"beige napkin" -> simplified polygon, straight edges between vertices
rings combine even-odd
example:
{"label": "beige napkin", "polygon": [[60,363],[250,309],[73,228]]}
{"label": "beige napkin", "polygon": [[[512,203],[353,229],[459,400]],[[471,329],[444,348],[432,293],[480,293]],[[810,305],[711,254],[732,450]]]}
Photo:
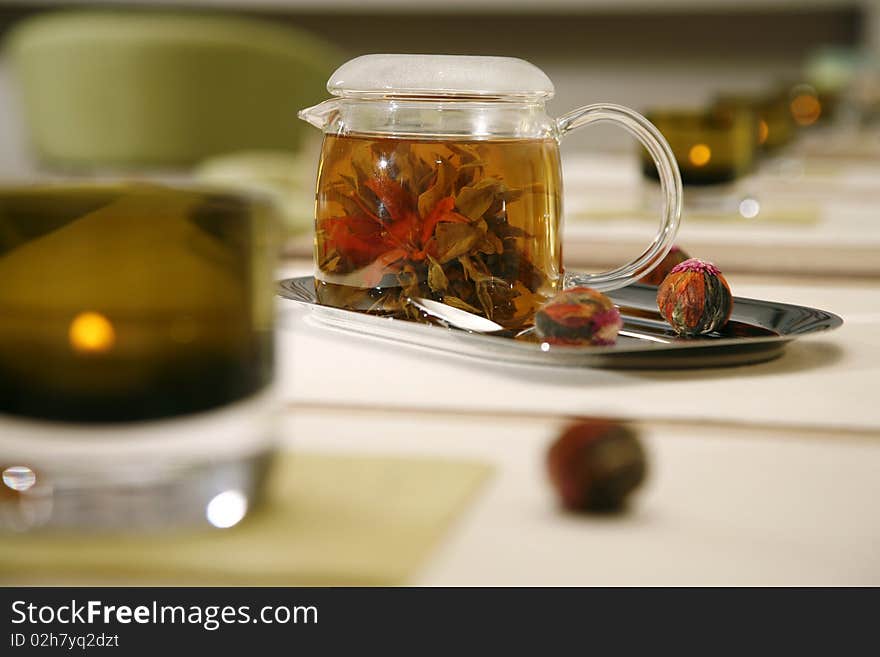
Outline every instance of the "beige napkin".
{"label": "beige napkin", "polygon": [[160,536],[64,536],[56,534],[8,536],[0,537],[0,583],[120,584],[285,585],[389,585],[407,582],[489,474],[490,466],[481,463],[431,459],[340,455],[294,452],[279,458],[267,504],[233,529],[200,531]]}

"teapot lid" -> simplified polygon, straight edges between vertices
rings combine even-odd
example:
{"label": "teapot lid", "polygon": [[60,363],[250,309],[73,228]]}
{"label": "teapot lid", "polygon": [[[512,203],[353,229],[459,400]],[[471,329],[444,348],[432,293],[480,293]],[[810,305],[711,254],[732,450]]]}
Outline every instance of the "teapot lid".
{"label": "teapot lid", "polygon": [[546,74],[536,66],[524,60],[509,57],[449,55],[372,54],[355,58],[341,65],[328,80],[327,89],[333,96],[431,96],[508,98],[545,100],[554,96],[554,86]]}

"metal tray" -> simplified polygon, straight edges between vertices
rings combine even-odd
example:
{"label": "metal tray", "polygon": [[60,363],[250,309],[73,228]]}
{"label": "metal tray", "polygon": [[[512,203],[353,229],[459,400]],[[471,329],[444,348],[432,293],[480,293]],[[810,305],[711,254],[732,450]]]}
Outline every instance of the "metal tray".
{"label": "metal tray", "polygon": [[279,294],[308,310],[307,321],[326,328],[414,347],[496,362],[560,367],[590,367],[636,369],[677,369],[742,365],[766,361],[779,356],[788,342],[799,337],[840,327],[844,321],[832,313],[808,307],[736,297],[730,322],[721,332],[695,338],[679,338],[657,312],[656,287],[636,284],[608,294],[620,308],[627,336],[622,335],[614,346],[559,346],[533,341],[475,333],[449,327],[420,323],[320,305],[317,301],[313,277],[300,277],[279,281]]}

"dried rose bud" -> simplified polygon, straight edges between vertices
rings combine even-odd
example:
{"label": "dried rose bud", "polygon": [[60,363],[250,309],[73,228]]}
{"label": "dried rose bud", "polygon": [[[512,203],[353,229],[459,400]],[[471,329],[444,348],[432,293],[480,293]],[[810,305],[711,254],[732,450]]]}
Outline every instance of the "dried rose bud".
{"label": "dried rose bud", "polygon": [[634,430],[622,424],[604,419],[594,419],[578,422],[568,427],[550,447],[547,462],[550,477],[564,507],[573,510],[586,510],[605,511],[621,509],[626,497],[641,484],[645,477],[647,469],[645,453]]}
{"label": "dried rose bud", "polygon": [[711,263],[694,258],[691,258],[675,266],[658,289],[657,302],[660,312],[678,334],[691,337],[712,332],[721,329],[730,318],[733,304],[730,288],[720,270]]}
{"label": "dried rose bud", "polygon": [[690,257],[684,250],[677,246],[673,246],[664,258],[654,269],[637,281],[640,283],[659,286],[676,265],[689,259]]}
{"label": "dried rose bud", "polygon": [[603,345],[613,345],[622,326],[622,320],[619,311],[607,296],[591,288],[585,287],[575,287],[560,292],[543,305],[536,315],[535,319],[537,335],[547,343],[574,345],[584,344]]}

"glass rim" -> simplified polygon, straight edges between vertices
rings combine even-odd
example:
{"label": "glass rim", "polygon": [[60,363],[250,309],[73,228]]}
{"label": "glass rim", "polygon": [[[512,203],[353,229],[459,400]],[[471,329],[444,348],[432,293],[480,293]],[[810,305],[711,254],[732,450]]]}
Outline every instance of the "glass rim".
{"label": "glass rim", "polygon": [[343,91],[337,90],[331,91],[331,95],[342,100],[396,100],[434,102],[461,101],[459,102],[530,103],[539,104],[549,100],[555,95],[551,92],[506,92],[470,90],[448,90],[444,89],[428,90],[423,89],[403,90],[359,90],[347,89]]}
{"label": "glass rim", "polygon": [[130,179],[122,175],[112,175],[84,178],[77,177],[75,173],[60,177],[0,180],[0,200],[11,195],[20,194],[56,194],[71,191],[143,192],[156,191],[172,191],[233,196],[243,200],[260,203],[273,207],[278,205],[277,195],[267,190],[242,185],[236,186],[207,181],[173,179]]}

